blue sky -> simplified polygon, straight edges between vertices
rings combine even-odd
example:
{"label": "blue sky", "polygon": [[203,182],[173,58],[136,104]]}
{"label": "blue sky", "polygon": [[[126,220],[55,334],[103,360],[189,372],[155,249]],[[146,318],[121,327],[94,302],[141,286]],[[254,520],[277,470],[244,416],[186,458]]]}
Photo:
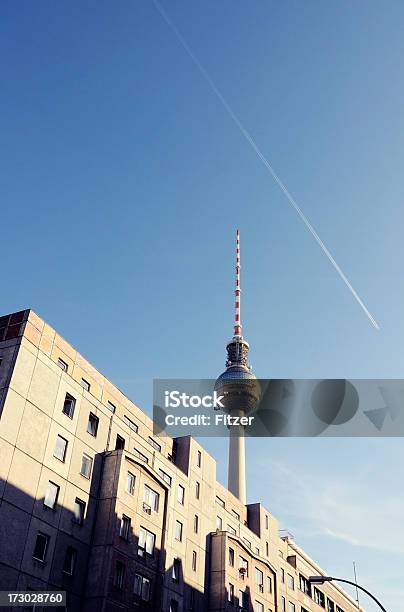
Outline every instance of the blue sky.
{"label": "blue sky", "polygon": [[[3,313],[32,306],[144,409],[150,412],[152,377],[215,377],[224,367],[225,344],[232,332],[234,230],[241,228],[244,332],[251,345],[251,361],[259,377],[401,377],[404,368],[403,211],[404,184],[403,161],[403,3],[292,1],[162,2],[195,53],[302,208],[381,327],[376,331],[150,1],[119,2],[2,3],[0,10],[1,95],[0,100],[0,169],[2,281],[1,309]],[[248,446],[249,498],[262,500],[318,561],[331,572],[350,577],[354,558],[362,581],[379,593],[390,612],[400,612],[404,595],[404,557],[402,467],[404,458],[401,440],[327,440],[258,440]],[[219,459],[219,478],[226,480],[226,441],[206,440],[206,447]]]}

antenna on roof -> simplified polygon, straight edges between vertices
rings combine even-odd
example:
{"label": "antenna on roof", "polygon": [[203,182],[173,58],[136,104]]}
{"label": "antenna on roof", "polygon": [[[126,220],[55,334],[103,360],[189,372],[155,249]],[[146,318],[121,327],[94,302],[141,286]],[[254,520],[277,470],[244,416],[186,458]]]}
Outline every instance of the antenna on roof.
{"label": "antenna on roof", "polygon": [[356,599],[358,610],[360,609],[359,597],[359,593],[357,584],[357,580],[356,565],[354,560],[353,562],[354,578],[355,582],[356,592]]}

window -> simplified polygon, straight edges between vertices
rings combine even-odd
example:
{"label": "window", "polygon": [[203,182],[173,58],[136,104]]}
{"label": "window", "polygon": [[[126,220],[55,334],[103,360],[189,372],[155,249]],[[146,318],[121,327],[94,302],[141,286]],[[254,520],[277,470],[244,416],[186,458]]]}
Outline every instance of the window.
{"label": "window", "polygon": [[287,585],[289,589],[294,590],[294,577],[292,575],[288,574],[287,575]]}
{"label": "window", "polygon": [[82,500],[78,498],[75,499],[74,510],[74,516],[73,521],[78,524],[81,525],[83,524],[84,520],[86,504],[83,500]]}
{"label": "window", "polygon": [[268,593],[272,593],[272,578],[268,576],[267,579],[267,591]]}
{"label": "window", "polygon": [[248,593],[242,590],[239,590],[239,608],[246,608],[248,609],[249,602],[249,598]]}
{"label": "window", "polygon": [[175,539],[178,541],[182,541],[182,537],[183,525],[180,521],[176,520],[175,529]]}
{"label": "window", "polygon": [[159,469],[159,474],[164,481],[165,481],[170,487],[172,483],[172,479],[170,475],[169,475],[164,471],[160,468]]}
{"label": "window", "polygon": [[216,530],[217,528],[220,532],[222,529],[222,518],[219,516],[217,516],[216,519]]}
{"label": "window", "polygon": [[38,561],[44,562],[46,558],[46,554],[48,546],[49,540],[49,536],[41,532],[38,532],[35,545],[33,554],[33,558]]}
{"label": "window", "polygon": [[199,499],[200,497],[200,484],[197,480],[196,482],[195,487],[195,495],[196,499]]}
{"label": "window", "polygon": [[293,602],[288,602],[288,612],[295,612],[295,604],[291,603]]}
{"label": "window", "polygon": [[243,540],[248,547],[249,548],[251,549],[252,546],[251,541],[250,542],[247,538],[243,537]]}
{"label": "window", "polygon": [[155,534],[140,526],[139,534],[138,549],[138,556],[143,557],[145,553],[150,554],[148,555],[153,555],[154,551],[155,541]]}
{"label": "window", "polygon": [[147,464],[148,464],[148,458],[138,450],[135,447],[134,449],[134,455],[140,460]]}
{"label": "window", "polygon": [[198,533],[199,527],[199,519],[198,515],[195,515],[194,518],[194,533]]}
{"label": "window", "polygon": [[336,606],[336,612],[344,612],[344,610],[337,605]]}
{"label": "window", "polygon": [[224,499],[223,501],[220,497],[216,496],[216,503],[220,506],[224,508],[225,508],[225,504]]}
{"label": "window", "polygon": [[85,379],[83,378],[81,378],[80,384],[85,390],[89,392],[91,387],[90,383]]}
{"label": "window", "polygon": [[53,456],[63,462],[65,462],[66,453],[68,442],[66,439],[59,435],[57,437],[54,451]]}
{"label": "window", "polygon": [[192,556],[192,570],[195,572],[197,568],[197,552],[195,551],[193,551]]}
{"label": "window", "polygon": [[286,612],[286,602],[285,597],[282,596],[281,599],[281,608],[282,612]]}
{"label": "window", "polygon": [[64,371],[67,372],[68,370],[68,365],[64,360],[59,357],[57,361],[57,365]]}
{"label": "window", "polygon": [[67,392],[66,394],[62,411],[63,415],[64,414],[70,418],[73,419],[75,408],[76,403],[76,399],[71,395]]}
{"label": "window", "polygon": [[159,506],[159,494],[148,486],[149,485],[144,485],[144,500],[143,509],[147,511],[149,510],[151,511],[158,512]]}
{"label": "window", "polygon": [[108,400],[106,406],[106,407],[110,412],[115,413],[116,409],[116,407],[113,403]]}
{"label": "window", "polygon": [[185,495],[185,488],[180,484],[178,485],[177,494],[177,501],[182,505],[184,505]]}
{"label": "window", "polygon": [[181,566],[181,560],[177,558],[176,557],[173,561],[172,570],[172,580],[175,582],[179,582],[180,578]]}
{"label": "window", "polygon": [[153,438],[149,437],[148,440],[149,443],[156,451],[161,452],[161,445],[156,442]]}
{"label": "window", "polygon": [[126,570],[124,563],[123,563],[117,560],[115,568],[114,585],[116,588],[121,589],[123,588],[125,573],[125,568]]}
{"label": "window", "polygon": [[127,473],[126,486],[126,490],[129,494],[134,495],[135,483],[135,476],[129,470]]}
{"label": "window", "polygon": [[121,519],[120,526],[120,534],[119,532],[120,537],[126,540],[130,539],[129,538],[129,534],[131,525],[131,518],[123,514]]}
{"label": "window", "polygon": [[269,519],[268,515],[265,515],[265,525],[266,529],[269,529]]}
{"label": "window", "polygon": [[285,581],[285,573],[283,568],[281,568],[281,582],[284,583]]}
{"label": "window", "polygon": [[299,578],[299,587],[302,592],[311,597],[312,596],[311,589],[311,585],[309,581],[302,575],[300,573]]}
{"label": "window", "polygon": [[236,529],[229,525],[227,525],[227,531],[233,535],[236,535]]}
{"label": "window", "polygon": [[234,602],[234,585],[231,583],[229,583],[228,594],[228,601],[232,606]]}
{"label": "window", "polygon": [[200,450],[198,450],[197,453],[197,467],[201,467],[202,458],[202,454]]}
{"label": "window", "polygon": [[76,549],[70,546],[67,546],[65,556],[63,568],[63,572],[70,575],[73,575],[76,561],[77,553]]}
{"label": "window", "polygon": [[123,450],[125,447],[125,439],[121,436],[118,434],[117,433],[116,439],[115,450]]}
{"label": "window", "polygon": [[314,601],[319,605],[324,608],[325,608],[325,597],[323,593],[316,587],[314,587]]}
{"label": "window", "polygon": [[51,481],[49,481],[48,484],[44,499],[44,504],[47,508],[54,509],[57,502],[58,495],[59,493],[60,487]]}
{"label": "window", "polygon": [[172,599],[171,598],[169,612],[178,612],[178,602],[176,600]]}
{"label": "window", "polygon": [[144,601],[149,601],[150,597],[150,580],[140,574],[135,574],[134,585],[134,594],[141,598]]}
{"label": "window", "polygon": [[240,515],[234,510],[232,510],[232,513],[237,520],[240,521]]}
{"label": "window", "polygon": [[255,603],[255,612],[264,612],[264,605],[261,603],[257,601]]}
{"label": "window", "polygon": [[234,567],[235,556],[234,549],[230,547],[229,550],[229,565],[230,567]]}
{"label": "window", "polygon": [[239,569],[240,577],[243,577],[248,576],[248,561],[242,557],[240,555],[239,560]]}
{"label": "window", "polygon": [[124,423],[133,431],[137,433],[138,431],[138,426],[130,419],[125,415],[123,418]]}
{"label": "window", "polygon": [[96,438],[98,429],[99,419],[97,416],[90,412],[87,427],[87,432]]}
{"label": "window", "polygon": [[260,589],[262,593],[264,590],[263,581],[264,583],[264,578],[263,573],[259,568],[255,568],[255,580],[256,584]]}
{"label": "window", "polygon": [[266,541],[265,546],[266,556],[269,556],[269,543],[267,542]]}
{"label": "window", "polygon": [[85,477],[85,478],[90,479],[92,470],[93,459],[89,456],[87,454],[83,453],[81,467],[80,474]]}
{"label": "window", "polygon": [[334,602],[327,598],[327,612],[335,612],[335,606]]}

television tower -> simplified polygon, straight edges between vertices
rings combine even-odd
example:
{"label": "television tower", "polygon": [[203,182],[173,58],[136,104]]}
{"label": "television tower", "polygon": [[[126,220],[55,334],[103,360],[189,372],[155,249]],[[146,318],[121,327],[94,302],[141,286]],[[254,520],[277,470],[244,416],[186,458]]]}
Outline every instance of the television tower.
{"label": "television tower", "polygon": [[[248,362],[249,343],[242,337],[241,310],[240,312],[241,299],[240,272],[240,233],[237,228],[236,237],[236,270],[235,293],[235,310],[234,333],[226,348],[227,352],[226,369],[218,378],[215,384],[215,390],[223,396],[224,410],[228,415],[240,417],[246,416],[254,410],[260,397],[260,386]],[[244,425],[229,425],[229,453],[228,476],[228,488],[245,506],[246,500],[245,451]]]}

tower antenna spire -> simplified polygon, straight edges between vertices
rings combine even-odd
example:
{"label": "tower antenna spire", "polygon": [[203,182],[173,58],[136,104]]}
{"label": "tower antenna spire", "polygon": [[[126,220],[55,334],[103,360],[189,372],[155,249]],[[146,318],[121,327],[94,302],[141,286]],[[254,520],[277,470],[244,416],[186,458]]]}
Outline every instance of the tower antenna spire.
{"label": "tower antenna spire", "polygon": [[234,336],[241,336],[242,334],[241,329],[242,331],[240,308],[241,295],[240,278],[240,232],[238,228],[236,231],[236,275],[235,298],[235,315]]}

